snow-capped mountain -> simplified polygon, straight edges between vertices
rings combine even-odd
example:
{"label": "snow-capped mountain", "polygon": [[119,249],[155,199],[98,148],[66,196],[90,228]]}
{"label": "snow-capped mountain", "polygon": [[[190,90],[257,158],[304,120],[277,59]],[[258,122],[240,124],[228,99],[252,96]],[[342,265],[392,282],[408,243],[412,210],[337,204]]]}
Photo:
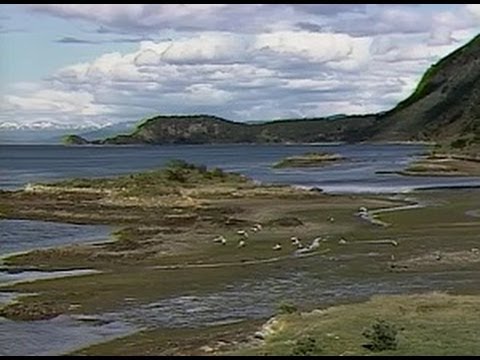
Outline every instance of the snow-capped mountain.
{"label": "snow-capped mountain", "polygon": [[38,121],[29,123],[7,122],[0,122],[0,129],[5,130],[82,130],[86,129],[90,130],[103,128],[112,125],[111,123],[101,124],[96,123],[92,122],[84,122],[77,124],[68,124],[60,123],[49,121]]}
{"label": "snow-capped mountain", "polygon": [[129,132],[134,129],[137,122],[105,123],[101,124],[90,122],[84,122],[77,124],[66,124],[47,121],[39,121],[35,122],[22,124],[15,122],[0,122],[0,144],[60,144],[63,136],[72,134],[76,134],[91,140],[117,135],[121,133]]}

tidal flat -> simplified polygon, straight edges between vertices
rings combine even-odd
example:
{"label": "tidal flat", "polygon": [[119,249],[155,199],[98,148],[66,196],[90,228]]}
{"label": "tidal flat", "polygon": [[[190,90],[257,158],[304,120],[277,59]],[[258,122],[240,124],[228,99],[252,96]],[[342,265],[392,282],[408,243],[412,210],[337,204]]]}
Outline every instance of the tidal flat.
{"label": "tidal flat", "polygon": [[[293,302],[302,312],[346,303],[359,304],[378,294],[406,294],[439,291],[476,296],[480,277],[480,220],[471,213],[479,210],[480,190],[470,189],[420,191],[397,195],[335,195],[278,185],[260,185],[243,176],[180,162],[161,170],[104,179],[76,179],[49,184],[33,185],[22,190],[0,193],[0,213],[3,218],[41,220],[69,223],[110,225],[118,229],[104,242],[36,250],[5,259],[6,266],[13,268],[29,267],[45,271],[56,270],[94,269],[97,273],[73,278],[51,279],[1,287],[2,291],[33,294],[6,305],[0,311],[3,317],[33,321],[61,315],[119,316],[137,323],[142,330],[133,335],[78,351],[83,354],[190,354],[242,352],[265,346],[252,340],[255,331],[274,314],[282,301]],[[365,220],[364,211],[385,225]],[[395,211],[374,211],[398,207]],[[293,334],[285,342],[297,340]]]}

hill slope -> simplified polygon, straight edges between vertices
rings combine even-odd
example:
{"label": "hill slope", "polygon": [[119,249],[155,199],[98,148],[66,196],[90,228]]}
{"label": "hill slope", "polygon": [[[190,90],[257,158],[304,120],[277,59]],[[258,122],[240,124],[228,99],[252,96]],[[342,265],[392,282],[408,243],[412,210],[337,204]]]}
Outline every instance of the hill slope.
{"label": "hill slope", "polygon": [[149,119],[141,125],[131,134],[118,136],[93,142],[99,144],[134,144],[138,143],[155,144],[195,144],[218,143],[302,143],[344,141],[361,141],[365,136],[364,130],[373,124],[376,116],[354,116],[344,117],[337,120],[319,119],[287,120],[256,124],[237,123],[213,116],[205,115],[194,115],[192,116],[159,116]]}
{"label": "hill slope", "polygon": [[476,142],[480,142],[480,36],[477,36],[467,44],[442,59],[428,69],[413,94],[382,117],[373,131],[372,140],[429,140],[452,143],[459,145],[472,145]]}

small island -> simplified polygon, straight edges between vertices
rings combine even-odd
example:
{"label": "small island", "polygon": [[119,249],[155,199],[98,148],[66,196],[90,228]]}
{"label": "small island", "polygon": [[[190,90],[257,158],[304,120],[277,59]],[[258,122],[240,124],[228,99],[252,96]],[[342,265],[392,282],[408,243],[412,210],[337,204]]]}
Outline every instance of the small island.
{"label": "small island", "polygon": [[338,161],[345,160],[342,156],[337,154],[327,153],[309,152],[304,154],[288,157],[280,161],[273,165],[274,168],[302,167],[318,167],[333,163]]}
{"label": "small island", "polygon": [[88,141],[82,137],[77,135],[67,135],[62,138],[62,143],[65,145],[82,145],[89,144],[89,141]]}
{"label": "small island", "polygon": [[480,176],[480,159],[471,157],[449,154],[431,154],[416,161],[405,169],[396,173],[407,176]]}

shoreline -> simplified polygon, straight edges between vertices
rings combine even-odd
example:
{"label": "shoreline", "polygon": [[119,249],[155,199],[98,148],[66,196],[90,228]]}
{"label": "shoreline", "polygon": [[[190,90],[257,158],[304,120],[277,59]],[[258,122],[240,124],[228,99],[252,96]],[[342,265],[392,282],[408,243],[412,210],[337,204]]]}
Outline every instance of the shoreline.
{"label": "shoreline", "polygon": [[159,144],[141,143],[119,144],[95,144],[91,143],[85,144],[64,144],[60,142],[58,143],[0,143],[0,146],[40,146],[73,147],[137,147],[172,146],[329,146],[352,145],[422,145],[431,146],[435,145],[435,142],[409,141],[383,141],[361,142],[334,141],[330,142],[283,142],[285,143],[267,142],[264,143],[260,142],[256,143],[252,142],[234,143],[163,143]]}
{"label": "shoreline", "polygon": [[[345,266],[350,277],[360,274],[356,264],[361,264],[367,280],[375,282],[376,277],[389,279],[388,264],[391,254],[407,256],[413,243],[408,234],[412,222],[419,221],[418,229],[422,228],[422,216],[411,215],[407,210],[399,216],[395,211],[419,208],[409,199],[390,198],[384,194],[332,195],[317,191],[305,191],[290,185],[261,186],[227,174],[222,182],[211,181],[208,177],[199,179],[200,170],[191,170],[196,187],[181,182],[175,184],[179,199],[190,198],[179,207],[174,201],[168,207],[164,201],[148,193],[140,192],[133,201],[116,186],[116,181],[134,189],[138,181],[142,185],[138,191],[146,189],[163,194],[165,189],[145,185],[144,181],[159,182],[165,172],[139,176],[126,185],[122,182],[132,177],[119,177],[110,182],[86,181],[85,186],[111,186],[114,192],[65,192],[65,183],[52,187],[53,191],[40,192],[33,197],[27,192],[1,193],[6,205],[18,206],[9,210],[11,214],[23,214],[36,217],[45,215],[56,222],[71,218],[115,224],[120,215],[128,214],[131,219],[121,225],[120,235],[107,243],[93,241],[100,246],[90,247],[83,244],[73,249],[55,247],[32,254],[27,252],[10,260],[13,265],[29,264],[61,267],[64,263],[76,267],[87,264],[102,273],[93,275],[95,281],[88,280],[83,276],[6,286],[8,291],[38,293],[42,296],[22,300],[23,306],[42,306],[52,301],[60,307],[69,304],[80,304],[80,309],[73,312],[88,315],[131,308],[133,303],[123,300],[131,294],[142,304],[149,304],[176,297],[196,289],[201,293],[214,294],[225,286],[244,279],[267,280],[279,273],[278,259],[287,261],[287,267],[306,266],[312,263],[304,257],[295,265],[290,237],[296,235],[306,244],[318,237],[328,236],[320,244],[319,254],[328,250],[329,255],[317,263],[317,270],[309,268],[303,270],[313,273],[323,268],[338,269],[340,275],[345,277]],[[373,215],[385,213],[381,221],[391,223],[391,213],[395,213],[394,226],[388,227],[388,233],[353,218],[360,206],[368,207]],[[256,223],[262,224],[263,228],[259,233],[251,232],[246,247],[241,249],[237,246],[239,229],[249,229]],[[58,213],[50,212],[50,205],[58,196],[62,196],[62,207]],[[225,246],[212,243],[212,239],[220,234],[229,239]],[[267,225],[276,221],[287,219],[286,225]],[[408,226],[398,226],[398,219],[406,218]],[[175,272],[175,276],[166,276],[163,270]],[[371,262],[371,252],[378,261]],[[161,223],[173,215],[169,223]],[[472,201],[471,197],[465,196],[464,201]],[[179,246],[179,241],[183,241],[186,247]],[[162,232],[173,229],[181,232]],[[281,270],[281,274],[287,276],[288,272]],[[452,196],[448,191],[443,197]],[[401,245],[395,245],[400,237]],[[348,240],[342,243],[343,235]],[[281,248],[274,249],[281,242]]]}

